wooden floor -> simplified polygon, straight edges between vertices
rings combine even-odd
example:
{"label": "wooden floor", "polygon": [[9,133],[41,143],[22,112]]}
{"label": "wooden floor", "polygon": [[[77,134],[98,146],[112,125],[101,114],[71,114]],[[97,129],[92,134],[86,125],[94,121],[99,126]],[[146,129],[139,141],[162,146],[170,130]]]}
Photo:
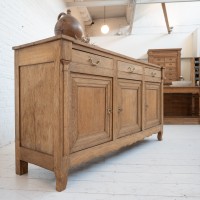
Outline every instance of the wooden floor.
{"label": "wooden floor", "polygon": [[37,167],[33,165],[29,165],[29,174],[21,176],[15,175],[14,143],[0,148],[0,200],[7,200],[58,200],[130,200],[180,200],[184,199],[191,200],[200,200],[200,125],[168,125],[164,127],[164,140],[161,142],[157,141],[156,134],[131,147],[122,150],[118,152],[94,161],[88,164],[70,172],[67,189],[60,193],[55,191],[55,178],[53,173],[47,170]]}

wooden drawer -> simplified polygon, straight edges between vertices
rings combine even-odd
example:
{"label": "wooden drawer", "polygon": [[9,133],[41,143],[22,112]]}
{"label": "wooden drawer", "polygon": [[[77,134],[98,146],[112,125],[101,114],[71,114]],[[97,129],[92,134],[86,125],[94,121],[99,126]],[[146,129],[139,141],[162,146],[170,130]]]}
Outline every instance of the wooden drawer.
{"label": "wooden drawer", "polygon": [[177,71],[178,70],[174,67],[168,67],[166,68],[165,69],[165,73],[176,73]]}
{"label": "wooden drawer", "polygon": [[165,67],[176,67],[176,63],[165,63]]}
{"label": "wooden drawer", "polygon": [[165,67],[165,63],[164,62],[161,62],[157,63],[154,64],[158,65],[162,67]]}
{"label": "wooden drawer", "polygon": [[153,59],[153,63],[165,62],[165,58],[163,57],[154,57]]}
{"label": "wooden drawer", "polygon": [[166,57],[165,60],[165,62],[176,62],[176,57]]}
{"label": "wooden drawer", "polygon": [[165,73],[165,78],[167,79],[171,79],[176,80],[177,78],[177,73]]}
{"label": "wooden drawer", "polygon": [[165,72],[165,77],[175,77],[176,78],[177,77],[177,73],[175,72]]}
{"label": "wooden drawer", "polygon": [[154,58],[153,57],[149,57],[148,60],[149,63],[154,63],[153,60],[154,62]]}
{"label": "wooden drawer", "polygon": [[166,81],[167,79],[171,81],[176,81],[177,79],[177,74],[170,74],[166,73],[168,74],[165,73],[165,77]]}
{"label": "wooden drawer", "polygon": [[161,76],[161,71],[156,69],[149,68],[145,68],[144,75],[145,73],[145,76],[155,77],[160,78]]}
{"label": "wooden drawer", "polygon": [[120,61],[117,62],[118,70],[120,71],[130,73],[142,74],[143,72],[143,67],[136,64],[128,63]]}
{"label": "wooden drawer", "polygon": [[89,65],[95,67],[99,67],[109,69],[113,69],[113,60],[109,58],[104,57],[100,55],[93,54],[86,52],[81,51],[73,49],[72,52],[72,62],[73,62]]}

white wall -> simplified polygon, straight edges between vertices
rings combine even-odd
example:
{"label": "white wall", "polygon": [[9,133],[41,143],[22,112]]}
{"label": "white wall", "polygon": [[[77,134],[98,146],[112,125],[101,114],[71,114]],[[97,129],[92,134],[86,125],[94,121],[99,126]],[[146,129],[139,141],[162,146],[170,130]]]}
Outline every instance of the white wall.
{"label": "white wall", "polygon": [[15,125],[14,110],[14,52],[12,49],[13,46],[19,45],[48,37],[54,35],[54,27],[57,20],[58,14],[66,10],[65,6],[62,0],[1,0],[0,3],[0,146],[7,144],[14,140]]}
{"label": "white wall", "polygon": [[171,33],[173,34],[157,34],[141,35],[119,36],[96,37],[91,37],[91,42],[100,47],[126,55],[137,59],[143,60],[147,62],[147,57],[148,59],[147,53],[148,49],[154,49],[177,48],[182,48],[181,53],[181,73],[183,76],[185,80],[190,80],[191,57],[193,57],[193,35],[190,33],[179,33],[181,34],[175,33],[177,34]]}
{"label": "white wall", "polygon": [[191,58],[182,58],[181,61],[181,74],[184,78],[184,80],[191,80],[191,76],[190,78],[191,74],[191,66],[192,68],[191,63]]}
{"label": "white wall", "polygon": [[193,56],[196,57],[200,57],[200,28],[197,28],[193,33]]}
{"label": "white wall", "polygon": [[75,7],[71,7],[70,9],[71,11],[71,15],[76,18],[82,27],[83,29],[83,33],[84,31],[83,35],[84,37],[85,32],[85,28],[84,23],[81,17],[79,10]]}
{"label": "white wall", "polygon": [[171,33],[173,34],[154,34],[144,35],[140,34],[140,35],[118,36],[97,37],[93,37],[91,38],[91,42],[98,46],[129,56],[138,59],[143,59],[147,58],[147,53],[148,49],[165,48],[182,48],[181,55],[183,57],[192,57],[193,55],[193,40],[192,35],[191,33],[187,33],[175,34]]}
{"label": "white wall", "polygon": [[[181,69],[185,79],[189,81],[190,67],[190,58],[194,56],[194,51],[196,51],[196,56],[199,55],[200,57],[200,29],[197,28],[200,26],[200,1],[197,2],[168,3],[166,5],[168,16],[169,21],[169,25],[173,27],[173,30],[171,34],[168,34],[161,5],[160,3],[154,4],[137,4],[136,7],[134,20],[132,34],[127,36],[125,31],[123,36],[118,36],[114,35],[120,30],[112,30],[112,32],[105,37],[91,37],[91,42],[101,47],[138,59],[147,60],[147,53],[148,49],[182,48],[181,55]],[[111,21],[107,20],[110,27],[112,25]],[[93,30],[92,35],[96,35]],[[193,34],[196,29],[198,30]],[[99,29],[96,33],[98,34]]]}

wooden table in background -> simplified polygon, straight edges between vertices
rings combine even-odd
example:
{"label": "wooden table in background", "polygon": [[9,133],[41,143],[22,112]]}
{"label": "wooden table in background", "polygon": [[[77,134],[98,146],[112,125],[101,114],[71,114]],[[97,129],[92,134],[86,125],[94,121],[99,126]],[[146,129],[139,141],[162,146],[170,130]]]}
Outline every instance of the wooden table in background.
{"label": "wooden table in background", "polygon": [[167,124],[200,124],[200,87],[164,87],[164,123]]}

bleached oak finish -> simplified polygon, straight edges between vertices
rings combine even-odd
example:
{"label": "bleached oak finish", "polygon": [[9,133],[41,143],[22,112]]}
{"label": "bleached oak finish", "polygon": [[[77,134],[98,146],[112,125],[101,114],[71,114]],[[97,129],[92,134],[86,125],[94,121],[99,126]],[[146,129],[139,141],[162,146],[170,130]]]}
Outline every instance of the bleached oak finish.
{"label": "bleached oak finish", "polygon": [[65,36],[58,36],[16,47],[14,47],[15,53],[16,128],[16,173],[20,175],[28,172],[28,163],[32,163],[55,172],[56,180],[56,190],[61,191],[65,189],[67,183],[68,169],[81,164],[90,160],[134,143],[141,140],[154,133],[158,133],[158,139],[162,141],[163,123],[162,95],[163,81],[163,72],[162,67],[149,64],[88,44],[83,43]]}
{"label": "bleached oak finish", "polygon": [[181,48],[175,48],[171,49],[149,49],[147,53],[148,53],[148,62],[151,63],[158,65],[165,68],[164,77],[164,84],[169,85],[173,82],[171,81],[178,81],[181,74],[180,70],[181,68]]}

